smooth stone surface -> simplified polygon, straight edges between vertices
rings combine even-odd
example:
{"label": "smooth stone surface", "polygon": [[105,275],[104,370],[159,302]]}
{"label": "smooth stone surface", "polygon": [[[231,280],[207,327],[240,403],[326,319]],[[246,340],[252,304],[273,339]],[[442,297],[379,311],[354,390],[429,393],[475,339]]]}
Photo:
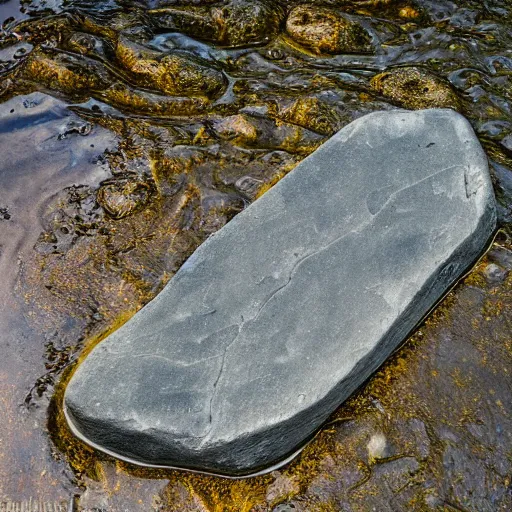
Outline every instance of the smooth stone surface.
{"label": "smooth stone surface", "polygon": [[146,465],[179,467],[235,476],[259,472],[284,461],[303,445],[333,411],[372,374],[484,250],[496,224],[494,199],[485,155],[467,120],[452,110],[412,111],[395,111],[370,114],[346,126],[257,201],[201,246],[155,299],[92,351],[72,377],[65,394],[65,411],[73,431],[89,444],[123,459]]}

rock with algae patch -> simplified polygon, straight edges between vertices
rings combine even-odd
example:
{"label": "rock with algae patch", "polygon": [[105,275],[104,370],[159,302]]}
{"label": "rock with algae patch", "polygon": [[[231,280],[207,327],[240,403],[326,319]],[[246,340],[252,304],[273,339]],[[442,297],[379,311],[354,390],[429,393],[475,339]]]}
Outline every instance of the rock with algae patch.
{"label": "rock with algae patch", "polygon": [[92,350],[71,379],[65,394],[65,411],[71,427],[80,438],[104,451],[141,465],[173,466],[236,476],[262,471],[286,460],[306,442],[332,411],[370,376],[483,251],[496,225],[495,205],[485,155],[467,120],[449,109],[415,112],[396,111],[371,114],[351,123],[197,250],[157,298]]}
{"label": "rock with algae patch", "polygon": [[97,201],[112,218],[119,219],[128,216],[143,208],[149,200],[150,196],[150,186],[146,183],[142,181],[134,179],[123,179],[121,180],[112,180],[102,185],[97,194]]}
{"label": "rock with algae patch", "polygon": [[33,83],[42,85],[49,90],[81,98],[88,97],[95,92],[101,91],[107,87],[111,80],[110,76],[105,66],[99,62],[83,57],[79,59],[74,55],[58,52],[50,51],[37,51],[30,55],[21,71],[21,78]]}
{"label": "rock with algae patch", "polygon": [[231,0],[222,4],[209,7],[167,8],[150,11],[151,18],[158,27],[166,29],[179,31],[200,39],[211,41],[224,46],[235,47],[265,43],[277,35],[284,13],[278,2],[263,0]]}
{"label": "rock with algae patch", "polygon": [[118,40],[115,51],[118,61],[136,80],[138,84],[171,95],[175,95],[216,97],[222,93],[227,85],[227,81],[223,74],[200,59],[183,52],[176,51],[163,53],[134,42],[121,35]]}
{"label": "rock with algae patch", "polygon": [[400,67],[375,75],[370,82],[371,87],[379,93],[401,106],[410,109],[439,108],[451,108],[455,110],[461,110],[461,102],[451,84],[442,78],[423,68],[417,67]]}
{"label": "rock with algae patch", "polygon": [[294,40],[318,54],[326,53],[331,54],[369,52],[371,48],[371,40],[367,31],[356,21],[331,9],[308,5],[302,5],[295,8],[289,13],[286,23],[286,29],[288,33]]}

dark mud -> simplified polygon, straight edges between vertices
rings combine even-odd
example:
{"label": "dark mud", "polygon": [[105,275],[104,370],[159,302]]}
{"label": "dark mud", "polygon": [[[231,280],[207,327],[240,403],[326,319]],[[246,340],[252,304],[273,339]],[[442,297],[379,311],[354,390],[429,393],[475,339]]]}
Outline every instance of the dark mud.
{"label": "dark mud", "polygon": [[[0,155],[0,266],[2,270],[0,316],[0,397],[5,413],[0,436],[0,509],[9,501],[43,500],[54,505],[76,498],[78,510],[282,511],[395,510],[495,511],[512,509],[511,290],[512,248],[509,236],[512,217],[512,53],[512,7],[509,2],[375,1],[272,2],[243,0],[198,2],[191,0],[131,2],[24,1],[20,7],[12,0],[0,5]],[[502,230],[488,257],[450,294],[426,323],[348,404],[344,405],[306,450],[286,468],[267,476],[239,481],[130,467],[99,454],[76,441],[67,430],[59,408],[63,388],[81,354],[153,298],[198,245],[269,188],[339,128],[374,109],[452,107],[469,117],[490,158]],[[287,24],[287,14],[294,8],[295,18]]]}

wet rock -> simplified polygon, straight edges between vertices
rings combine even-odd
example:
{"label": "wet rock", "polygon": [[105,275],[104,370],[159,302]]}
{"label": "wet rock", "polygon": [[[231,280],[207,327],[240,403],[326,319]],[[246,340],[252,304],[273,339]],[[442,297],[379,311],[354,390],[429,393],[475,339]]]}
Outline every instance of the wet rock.
{"label": "wet rock", "polygon": [[65,53],[49,51],[49,52],[38,51],[31,54],[22,70],[23,78],[32,82],[41,84],[52,91],[61,92],[73,97],[88,97],[96,91],[104,90],[111,81],[110,75],[104,65],[96,61],[83,57],[79,59],[75,56]]}
{"label": "wet rock", "polygon": [[202,216],[200,226],[203,232],[211,234],[217,231],[233,217],[243,209],[245,205],[243,201],[237,196],[232,196],[222,193],[210,191],[209,193],[204,193],[201,206]]}
{"label": "wet rock", "polygon": [[491,262],[495,263],[499,266],[504,269],[509,273],[512,268],[512,251],[504,247],[494,247],[489,253],[489,258]]}
{"label": "wet rock", "polygon": [[160,479],[149,480],[147,479],[131,478],[123,472],[116,471],[116,467],[98,463],[98,481],[86,478],[87,488],[78,501],[78,509],[82,512],[95,512],[106,511],[155,512],[162,510],[160,496],[168,484],[168,480]]}
{"label": "wet rock", "polygon": [[495,227],[495,208],[486,157],[467,120],[450,110],[433,110],[420,112],[395,111],[372,114],[351,123],[256,202],[202,245],[151,303],[92,350],[71,379],[65,394],[65,409],[70,426],[80,438],[106,452],[140,464],[192,468],[215,473],[243,475],[286,461],[314,432],[332,411],[372,374],[482,251]]}
{"label": "wet rock", "polygon": [[224,6],[220,7],[213,7],[211,10],[211,16],[218,28],[218,37],[217,41],[221,44],[229,46],[241,46],[251,44],[258,44],[265,43],[272,39],[278,33],[280,24],[284,16],[284,14],[277,2],[265,0],[232,0]]}
{"label": "wet rock", "polygon": [[155,89],[170,95],[187,96],[198,96],[215,97],[222,93],[227,83],[223,74],[209,64],[196,57],[191,56],[183,52],[176,51],[164,53],[146,47],[121,36],[118,41],[116,48],[116,56],[119,61],[134,77],[139,85]]}
{"label": "wet rock", "polygon": [[285,504],[280,504],[273,508],[271,512],[304,512],[304,509],[302,505],[293,503],[283,503]]}
{"label": "wet rock", "polygon": [[333,135],[337,130],[341,128],[341,120],[337,111],[332,107],[314,96],[309,96],[296,99],[292,104],[282,108],[278,114],[280,118],[291,123],[298,125],[323,135]]}
{"label": "wet rock", "polygon": [[189,36],[208,41],[217,41],[219,37],[217,28],[214,23],[208,8],[201,7],[201,8],[183,10],[174,8],[158,9],[150,12],[149,14],[155,25],[161,29],[175,31],[186,34]]}
{"label": "wet rock", "polygon": [[211,126],[215,134],[222,139],[241,147],[265,149],[281,149],[293,153],[308,154],[318,147],[325,138],[316,133],[296,125],[275,120],[267,117],[238,114],[218,120],[212,120]]}
{"label": "wet rock", "polygon": [[512,134],[508,134],[502,139],[501,144],[505,149],[512,153]]}
{"label": "wet rock", "polygon": [[504,269],[494,263],[490,263],[484,270],[484,275],[487,281],[491,284],[498,284],[504,281],[507,276],[508,272]]}
{"label": "wet rock", "polygon": [[388,450],[387,441],[385,435],[381,433],[374,433],[371,437],[367,445],[368,455],[369,460],[372,461],[379,459],[385,458],[388,454]]}
{"label": "wet rock", "polygon": [[296,166],[301,157],[300,155],[293,155],[287,152],[281,151],[275,151],[252,158],[250,161],[243,157],[245,150],[239,150],[239,157],[233,155],[229,166],[217,165],[215,178],[219,185],[223,187],[227,186],[238,191],[251,202],[283,177]]}
{"label": "wet rock", "polygon": [[288,16],[286,23],[286,31],[294,40],[318,54],[326,53],[331,54],[369,52],[371,48],[371,40],[367,31],[356,21],[332,9],[308,5],[303,5],[292,9]]}
{"label": "wet rock", "polygon": [[461,109],[461,102],[449,82],[425,69],[417,67],[402,67],[381,73],[373,77],[370,83],[371,87],[380,94],[390,99],[397,104],[407,109],[444,108]]}
{"label": "wet rock", "polygon": [[120,219],[136,212],[143,208],[149,200],[151,191],[150,186],[146,183],[141,181],[128,179],[124,180],[118,179],[102,185],[97,194],[97,201],[110,216],[116,219]]}
{"label": "wet rock", "polygon": [[235,47],[265,43],[272,39],[278,33],[280,24],[284,16],[284,12],[277,2],[265,0],[230,0],[220,5],[209,8],[168,9],[154,10],[150,14],[158,27],[166,29],[179,31],[197,38],[217,43],[224,46]]}
{"label": "wet rock", "polygon": [[147,42],[153,35],[149,21],[143,13],[137,9],[125,9],[113,14],[107,21],[109,29],[111,30],[113,34],[122,34],[142,43]]}
{"label": "wet rock", "polygon": [[106,58],[107,52],[105,42],[100,38],[90,34],[78,32],[74,32],[65,43],[65,45],[69,50],[82,55],[86,55],[101,58]]}
{"label": "wet rock", "polygon": [[119,109],[143,114],[159,116],[175,116],[196,115],[204,111],[208,101],[206,98],[197,97],[167,96],[156,94],[131,87],[123,83],[119,82],[114,84],[100,94],[100,96]]}
{"label": "wet rock", "polygon": [[268,503],[272,504],[277,502],[281,502],[287,498],[289,498],[299,493],[299,486],[297,480],[280,473],[276,472],[274,481],[268,488],[266,494],[266,499]]}
{"label": "wet rock", "polygon": [[414,440],[412,444],[415,446],[418,456],[419,460],[425,460],[429,456],[431,448],[431,443],[427,433],[425,425],[422,421],[417,418],[411,418],[407,423],[407,434],[406,435],[402,435],[402,437],[407,439],[407,435],[408,434],[412,434]]}
{"label": "wet rock", "polygon": [[8,208],[6,207],[1,207],[0,210],[0,220],[10,220],[12,216]]}
{"label": "wet rock", "polygon": [[400,457],[395,460],[387,461],[382,465],[376,465],[374,477],[379,483],[391,489],[393,493],[398,493],[411,483],[414,474],[418,472],[420,468],[418,461],[412,457]]}

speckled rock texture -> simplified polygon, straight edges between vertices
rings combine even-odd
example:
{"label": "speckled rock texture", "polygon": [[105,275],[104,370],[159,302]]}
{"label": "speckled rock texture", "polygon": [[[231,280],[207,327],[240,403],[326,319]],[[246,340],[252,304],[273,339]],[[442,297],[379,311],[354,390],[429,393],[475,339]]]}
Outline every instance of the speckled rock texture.
{"label": "speckled rock texture", "polygon": [[76,371],[65,393],[65,413],[75,434],[100,450],[139,464],[178,467],[239,477],[267,470],[289,459],[313,434],[339,404],[352,394],[385,360],[485,249],[496,225],[495,204],[485,155],[469,123],[453,110],[373,112],[347,125],[264,195],[202,245],[153,301],[94,349]]}

